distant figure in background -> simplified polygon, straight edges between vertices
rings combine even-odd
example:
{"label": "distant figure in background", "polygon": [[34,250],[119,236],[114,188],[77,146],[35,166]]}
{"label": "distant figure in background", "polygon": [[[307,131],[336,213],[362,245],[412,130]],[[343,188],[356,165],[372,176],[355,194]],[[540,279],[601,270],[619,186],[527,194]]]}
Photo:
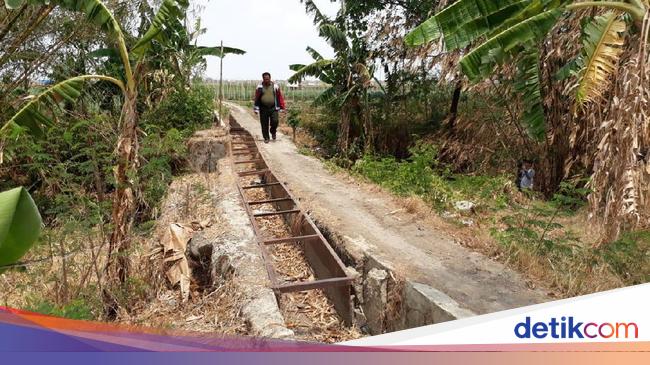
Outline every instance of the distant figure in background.
{"label": "distant figure in background", "polygon": [[271,77],[270,73],[266,72],[262,74],[263,80],[256,88],[254,103],[254,109],[255,113],[259,114],[264,142],[268,143],[270,139],[269,136],[269,125],[270,127],[270,133],[273,140],[276,140],[276,134],[279,121],[279,117],[278,112],[286,109],[283,96],[279,86],[271,81]]}
{"label": "distant figure in background", "polygon": [[533,182],[535,174],[535,171],[533,167],[533,162],[530,160],[524,160],[518,167],[518,171],[517,186],[520,191],[527,189],[533,190]]}

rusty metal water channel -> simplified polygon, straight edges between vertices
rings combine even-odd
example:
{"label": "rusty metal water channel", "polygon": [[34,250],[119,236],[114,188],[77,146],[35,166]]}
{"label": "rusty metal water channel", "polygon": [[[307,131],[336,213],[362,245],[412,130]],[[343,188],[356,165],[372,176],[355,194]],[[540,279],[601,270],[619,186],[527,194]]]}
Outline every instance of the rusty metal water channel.
{"label": "rusty metal water channel", "polygon": [[[254,230],[257,242],[261,250],[265,265],[272,287],[276,294],[321,289],[332,303],[339,315],[348,326],[352,324],[351,282],[354,280],[346,274],[345,267],[341,260],[331,246],[283,183],[279,181],[268,167],[259,150],[254,137],[231,117],[230,121],[231,149],[233,168],[237,175],[237,187]],[[315,280],[294,282],[281,282],[274,267],[269,246],[282,243],[287,244],[303,245],[306,260],[314,273]],[[290,229],[291,236],[276,238],[265,237],[257,219],[279,215]],[[264,189],[270,198],[262,200],[249,200],[245,191],[250,189]],[[272,205],[275,211],[258,212],[254,208],[261,205]],[[259,177],[255,183],[243,183],[244,177]],[[240,170],[240,166],[250,166],[254,168]]]}

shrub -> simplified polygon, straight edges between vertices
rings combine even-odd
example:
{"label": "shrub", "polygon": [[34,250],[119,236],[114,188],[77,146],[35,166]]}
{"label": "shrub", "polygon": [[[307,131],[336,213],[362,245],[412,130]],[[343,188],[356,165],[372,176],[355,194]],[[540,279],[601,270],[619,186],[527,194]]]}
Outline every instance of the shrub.
{"label": "shrub", "polygon": [[88,303],[82,298],[78,298],[71,301],[64,305],[57,305],[49,300],[44,298],[40,298],[36,299],[32,298],[26,310],[46,315],[79,320],[92,320],[96,319],[96,314],[93,312],[99,312],[97,303]]}
{"label": "shrub", "polygon": [[[58,123],[54,123],[42,139],[37,139],[27,134],[20,134],[7,146],[5,163],[0,166],[0,186],[3,190],[14,185],[23,185],[29,188],[46,222],[63,215],[70,215],[77,218],[87,218],[94,219],[102,215],[108,216],[110,209],[105,198],[113,183],[112,168],[114,163],[113,152],[116,139],[114,121],[104,113],[92,116],[72,117],[62,116]],[[89,225],[96,223],[89,221]]]}
{"label": "shrub", "polygon": [[195,84],[189,90],[181,89],[171,94],[165,99],[155,108],[145,113],[143,117],[143,125],[154,125],[158,127],[162,130],[168,130],[174,128],[181,130],[189,129],[194,130],[203,126],[209,125],[213,119],[214,100],[216,95],[214,89],[203,85]]}
{"label": "shrub", "polygon": [[650,281],[650,231],[625,232],[620,239],[614,242],[603,245],[595,252],[602,257],[616,274],[621,277],[630,285],[642,284]]}
{"label": "shrub", "polygon": [[293,138],[295,141],[296,134],[296,130],[301,123],[300,116],[300,112],[296,109],[290,109],[289,112],[288,116],[287,123],[292,129],[293,134]]}
{"label": "shrub", "polygon": [[357,161],[353,167],[353,171],[362,175],[374,182],[402,196],[417,195],[432,203],[436,208],[441,208],[448,203],[453,194],[447,185],[443,176],[439,174],[441,170],[436,159],[437,155],[437,147],[426,144],[418,144],[410,150],[411,158],[401,162],[392,157],[379,158],[375,156],[367,155]]}
{"label": "shrub", "polygon": [[143,119],[142,128],[146,134],[141,143],[141,164],[138,177],[141,194],[136,221],[140,223],[156,218],[158,208],[174,175],[182,171],[185,166],[187,151],[185,139],[199,129],[205,128],[211,124],[213,119],[214,97],[214,90],[209,87],[197,84],[188,90],[177,91],[161,102],[158,107],[146,113]]}
{"label": "shrub", "polygon": [[565,210],[568,213],[573,213],[586,204],[587,196],[591,191],[589,188],[584,187],[588,179],[580,179],[576,181],[564,181],[560,183],[559,190],[553,196],[551,202],[559,209]]}

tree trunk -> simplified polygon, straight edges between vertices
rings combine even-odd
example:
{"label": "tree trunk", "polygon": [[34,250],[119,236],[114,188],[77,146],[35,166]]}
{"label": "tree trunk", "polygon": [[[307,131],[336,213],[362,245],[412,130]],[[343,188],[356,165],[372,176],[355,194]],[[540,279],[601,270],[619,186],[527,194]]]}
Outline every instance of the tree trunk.
{"label": "tree trunk", "polygon": [[453,131],[455,123],[457,117],[458,107],[462,89],[462,76],[459,76],[459,80],[457,81],[455,89],[453,95],[449,115],[448,130]]}
{"label": "tree trunk", "polygon": [[374,141],[374,129],[372,120],[372,116],[370,115],[370,111],[367,105],[361,107],[361,118],[362,116],[365,132],[365,150],[369,153],[374,151],[375,144]]}
{"label": "tree trunk", "polygon": [[345,154],[347,153],[349,145],[350,123],[350,113],[348,105],[344,105],[340,113],[339,138],[338,144],[341,151]]}
{"label": "tree trunk", "polygon": [[363,103],[359,105],[360,120],[362,120],[365,137],[365,143],[364,148],[366,153],[370,153],[374,151],[375,146],[374,131],[374,127],[370,108],[369,106],[367,90],[364,90],[363,95]]}
{"label": "tree trunk", "polygon": [[109,257],[106,269],[107,273],[118,279],[123,284],[129,276],[129,250],[131,246],[130,232],[133,220],[134,205],[133,178],[136,172],[138,147],[137,136],[137,114],[136,107],[137,93],[132,91],[127,91],[122,111],[123,118],[116,152],[118,161],[114,173],[116,184],[116,190],[114,194],[112,213],[113,231],[110,238],[109,251]]}

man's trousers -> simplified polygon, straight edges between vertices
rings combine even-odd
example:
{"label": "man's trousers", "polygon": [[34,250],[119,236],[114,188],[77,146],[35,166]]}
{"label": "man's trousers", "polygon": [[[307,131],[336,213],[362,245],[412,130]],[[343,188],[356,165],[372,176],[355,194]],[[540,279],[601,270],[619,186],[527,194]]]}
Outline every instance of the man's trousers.
{"label": "man's trousers", "polygon": [[278,111],[273,107],[269,107],[261,106],[259,112],[262,131],[263,136],[264,140],[269,140],[269,125],[271,135],[275,135],[276,133],[279,122],[279,118]]}

